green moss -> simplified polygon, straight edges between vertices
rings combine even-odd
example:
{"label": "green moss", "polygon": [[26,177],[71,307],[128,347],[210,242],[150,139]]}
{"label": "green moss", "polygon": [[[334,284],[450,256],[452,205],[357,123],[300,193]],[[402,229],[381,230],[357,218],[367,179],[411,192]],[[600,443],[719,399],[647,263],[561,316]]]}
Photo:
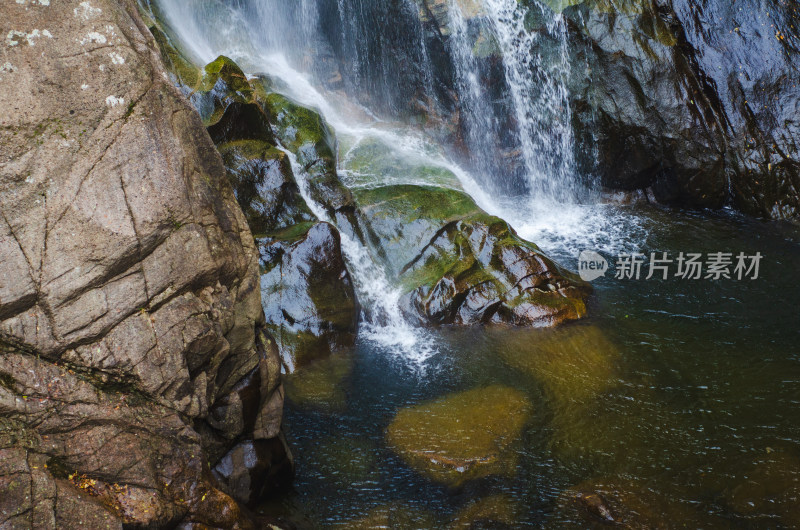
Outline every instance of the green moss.
{"label": "green moss", "polygon": [[453,188],[461,188],[458,179],[449,169],[433,164],[426,160],[400,153],[391,147],[376,139],[362,139],[352,145],[348,145],[346,150],[342,151],[342,163],[344,168],[353,175],[350,178],[354,186],[370,187],[379,184],[390,184],[394,182],[427,184]]}
{"label": "green moss", "polygon": [[202,78],[202,70],[190,60],[179,50],[175,46],[170,38],[163,32],[161,28],[154,23],[149,28],[155,39],[166,68],[176,79],[180,83],[193,89],[197,89]]}
{"label": "green moss", "polygon": [[278,130],[278,134],[284,146],[292,152],[298,152],[305,147],[312,146],[319,156],[335,160],[335,138],[333,132],[319,113],[298,104],[286,97],[276,93],[269,93],[263,103],[266,112],[275,120]]}
{"label": "green moss", "polygon": [[234,157],[241,157],[250,160],[260,159],[265,160],[269,160],[273,159],[282,160],[286,155],[274,146],[264,140],[250,139],[242,139],[219,144],[217,147],[223,157],[229,156]]}
{"label": "green moss", "polygon": [[516,453],[511,449],[531,415],[532,406],[524,394],[512,388],[496,385],[446,396],[431,402],[400,410],[388,428],[387,435],[388,444],[412,467],[432,480],[456,487],[470,480],[494,474],[512,475],[516,467]]}
{"label": "green moss", "polygon": [[295,224],[281,230],[267,234],[270,237],[274,239],[287,240],[294,240],[302,237],[318,222],[314,221],[308,221]]}
{"label": "green moss", "polygon": [[433,186],[401,185],[374,188],[358,189],[354,191],[354,197],[364,213],[369,216],[397,219],[401,223],[423,219],[445,223],[461,219],[480,210],[474,201],[466,194],[461,191]]}
{"label": "green moss", "polygon": [[222,55],[204,67],[204,76],[201,85],[201,91],[211,91],[217,84],[221,80],[225,82],[227,90],[237,93],[244,101],[249,102],[253,100],[253,91],[247,77],[237,64],[229,58]]}

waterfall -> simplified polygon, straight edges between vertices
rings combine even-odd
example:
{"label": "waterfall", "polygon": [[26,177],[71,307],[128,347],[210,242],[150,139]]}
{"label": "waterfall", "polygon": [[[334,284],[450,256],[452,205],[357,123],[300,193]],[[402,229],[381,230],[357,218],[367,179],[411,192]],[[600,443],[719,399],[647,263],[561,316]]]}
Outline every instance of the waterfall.
{"label": "waterfall", "polygon": [[487,154],[496,154],[500,148],[499,144],[498,119],[495,115],[490,99],[481,81],[478,61],[473,52],[468,23],[457,0],[450,0],[449,8],[450,48],[453,61],[461,115],[464,126],[471,164],[480,174],[489,175],[496,164],[496,156],[487,156]]}
{"label": "waterfall", "polygon": [[570,69],[566,27],[562,14],[556,14],[535,0],[530,9],[539,11],[541,27],[529,32],[525,27],[526,9],[516,0],[483,0],[495,35],[501,48],[507,84],[513,101],[513,111],[517,124],[517,136],[531,193],[534,199],[564,202],[574,199],[576,192],[576,171],[574,159],[574,144],[568,93],[566,85]]}
{"label": "waterfall", "polygon": [[[448,169],[483,210],[506,219],[522,236],[548,248],[605,248],[595,243],[617,229],[604,212],[575,204],[581,188],[577,179],[567,86],[570,71],[566,24],[561,16],[534,0],[395,0],[387,3],[368,0],[193,0],[153,0],[182,44],[198,61],[209,62],[222,53],[234,59],[247,73],[268,73],[278,90],[309,107],[317,108],[339,137],[357,144],[364,139],[376,139],[402,157]],[[393,287],[368,245],[342,230],[342,247],[360,299],[371,318],[362,327],[362,336],[379,342],[411,359],[423,360],[432,354],[425,332],[406,324],[399,308],[400,291]],[[306,201],[320,219],[328,221],[323,207],[312,202],[304,169],[294,164],[295,174]],[[435,116],[433,123],[419,128],[420,113]],[[422,8],[435,3],[437,12]]]}
{"label": "waterfall", "polygon": [[[347,97],[387,120],[402,120],[427,112],[444,121],[458,119],[463,148],[450,153],[472,171],[482,185],[514,198],[525,195],[532,209],[577,201],[583,191],[577,174],[567,80],[571,73],[567,29],[564,17],[537,0],[399,0],[387,3],[368,0],[300,0],[291,3],[280,0],[206,0],[202,2],[157,1],[170,21],[199,58],[209,60],[222,51],[242,61],[245,67],[265,68],[265,58],[278,56],[294,69],[305,73],[313,85],[347,93]],[[497,59],[476,56],[478,46],[490,48]],[[433,5],[441,21],[422,20],[423,14],[430,13]],[[492,63],[501,62],[499,80]],[[459,112],[448,117],[448,108],[455,106]]]}

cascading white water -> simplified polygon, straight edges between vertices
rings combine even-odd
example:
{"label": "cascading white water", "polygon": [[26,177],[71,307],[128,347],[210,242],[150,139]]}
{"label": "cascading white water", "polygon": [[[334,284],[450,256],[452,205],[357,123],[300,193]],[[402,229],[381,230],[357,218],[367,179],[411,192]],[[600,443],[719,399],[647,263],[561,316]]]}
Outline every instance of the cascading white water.
{"label": "cascading white water", "polygon": [[[437,351],[427,339],[423,330],[416,329],[406,322],[400,310],[401,291],[391,285],[382,269],[377,265],[364,244],[344,232],[340,232],[341,246],[357,291],[360,303],[367,306],[371,313],[366,322],[362,322],[360,333],[362,338],[374,341],[420,367]],[[307,171],[297,160],[295,155],[282,147],[279,147],[289,158],[301,195],[314,214],[321,220],[334,224],[323,207],[312,198]]]}
{"label": "cascading white water", "polygon": [[[526,9],[516,0],[484,0],[484,6],[492,25],[493,31],[502,52],[506,80],[513,102],[513,111],[516,118],[518,139],[532,196],[538,202],[546,201],[562,203],[574,200],[577,189],[573,134],[568,92],[566,86],[570,70],[566,27],[562,15],[554,13],[548,8],[533,0],[531,9],[539,10],[544,26],[535,31],[528,31],[525,27]],[[544,51],[549,51],[545,60]]]}
{"label": "cascading white water", "polygon": [[[569,70],[564,19],[531,0],[545,22],[536,34],[525,30],[525,9],[515,0],[482,0],[482,28],[492,34],[501,53],[505,78],[516,126],[515,136],[525,167],[530,196],[501,198],[485,185],[492,175],[492,157],[486,155],[503,141],[491,98],[482,82],[470,40],[468,22],[455,0],[449,0],[451,9],[449,49],[473,161],[486,162],[471,165],[485,174],[475,177],[450,160],[423,133],[400,124],[378,120],[370,108],[358,107],[359,94],[342,95],[325,91],[314,81],[314,46],[320,46],[321,1],[254,0],[186,2],[182,0],[156,0],[159,8],[186,49],[200,61],[209,62],[222,53],[234,59],[248,73],[266,73],[275,81],[277,89],[306,106],[317,108],[341,139],[347,137],[356,144],[369,138],[381,142],[402,158],[448,169],[483,209],[510,222],[522,236],[550,249],[566,249],[571,253],[583,248],[610,249],[622,231],[628,232],[601,208],[573,204],[577,192],[566,80]],[[361,301],[371,318],[361,326],[361,337],[373,340],[419,365],[436,352],[424,331],[406,323],[399,308],[400,293],[391,283],[365,243],[342,232],[342,248]],[[350,82],[344,84],[360,92],[371,83],[357,76],[373,71],[381,91],[399,83],[388,66],[367,63],[385,60],[391,50],[381,50],[378,58],[359,48],[372,36],[386,28],[365,30],[362,11],[373,5],[360,0],[338,0],[342,52],[348,54]],[[404,57],[418,61],[425,77],[420,82],[433,102],[434,69],[430,61],[419,19],[407,25],[413,29],[411,49]],[[320,219],[329,221],[324,208],[312,200],[306,173],[289,153],[304,199]],[[410,17],[412,0],[402,0],[401,12]],[[542,56],[545,44],[551,48]]]}
{"label": "cascading white water", "polygon": [[450,46],[454,67],[462,119],[465,123],[466,137],[470,150],[471,165],[484,174],[490,174],[493,159],[485,154],[495,152],[498,148],[497,120],[488,97],[479,77],[479,67],[477,59],[473,53],[468,24],[457,0],[450,0],[449,9]]}

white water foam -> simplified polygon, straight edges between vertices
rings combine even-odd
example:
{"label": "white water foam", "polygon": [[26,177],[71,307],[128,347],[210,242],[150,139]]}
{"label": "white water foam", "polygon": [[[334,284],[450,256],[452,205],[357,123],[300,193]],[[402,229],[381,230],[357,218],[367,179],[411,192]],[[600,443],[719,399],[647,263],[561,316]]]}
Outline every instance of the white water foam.
{"label": "white water foam", "polygon": [[[487,192],[478,179],[444,155],[441,148],[420,131],[404,125],[381,121],[369,110],[340,95],[320,91],[287,57],[298,55],[278,39],[263,36],[282,23],[278,20],[250,20],[292,8],[272,2],[257,6],[256,14],[221,2],[208,1],[202,8],[180,0],[159,0],[159,4],[175,33],[195,58],[206,63],[223,54],[233,58],[247,73],[266,73],[275,83],[277,90],[306,106],[316,108],[341,138],[348,137],[355,142],[378,140],[405,159],[444,168],[455,174],[462,188],[487,212],[505,219],[523,238],[536,242],[543,250],[562,256],[577,256],[580,250],[590,249],[613,254],[635,247],[645,234],[637,222],[614,207],[596,204],[574,204],[575,177],[565,78],[569,68],[564,21],[553,13],[547,27],[549,38],[557,40],[557,59],[545,61],[534,53],[539,36],[529,34],[524,27],[524,11],[515,0],[482,0],[503,55],[505,71],[519,125],[519,140],[531,188],[531,197],[501,198]],[[342,233],[342,248],[361,301],[369,317],[361,324],[360,337],[377,343],[415,366],[422,366],[437,352],[429,333],[406,322],[399,308],[401,292],[394,288],[365,245]],[[459,73],[463,87],[477,104],[485,98],[475,73],[476,64],[464,52]],[[318,218],[328,221],[326,210],[312,200],[307,175],[292,153],[288,152],[303,197]],[[459,10],[454,12],[453,33],[466,46],[466,22]],[[318,15],[309,0],[303,0],[300,18],[310,25]],[[475,121],[490,127],[491,116],[476,116]]]}
{"label": "white water foam", "polygon": [[[401,291],[390,284],[384,272],[375,262],[364,245],[344,232],[340,232],[341,247],[357,291],[360,303],[369,309],[369,316],[361,322],[359,333],[360,337],[374,342],[419,368],[423,368],[426,363],[437,351],[425,330],[411,326],[402,315],[400,308]],[[312,211],[319,219],[333,224],[323,206],[313,200],[307,173],[294,154],[280,146],[278,148],[288,156],[302,197]]]}

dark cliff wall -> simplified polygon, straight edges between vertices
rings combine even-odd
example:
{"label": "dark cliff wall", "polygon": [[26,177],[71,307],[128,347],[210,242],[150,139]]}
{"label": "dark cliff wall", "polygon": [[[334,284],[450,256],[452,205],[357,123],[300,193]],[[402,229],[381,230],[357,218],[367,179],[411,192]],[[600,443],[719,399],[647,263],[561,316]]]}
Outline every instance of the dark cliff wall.
{"label": "dark cliff wall", "polygon": [[563,13],[570,19],[573,47],[573,106],[584,149],[597,141],[597,170],[606,186],[625,189],[652,187],[658,200],[690,206],[718,208],[727,204],[754,216],[778,219],[800,217],[800,96],[798,62],[800,16],[796,3],[770,0],[746,0],[735,2],[708,0],[627,0],[616,2],[592,0],[569,7]]}

